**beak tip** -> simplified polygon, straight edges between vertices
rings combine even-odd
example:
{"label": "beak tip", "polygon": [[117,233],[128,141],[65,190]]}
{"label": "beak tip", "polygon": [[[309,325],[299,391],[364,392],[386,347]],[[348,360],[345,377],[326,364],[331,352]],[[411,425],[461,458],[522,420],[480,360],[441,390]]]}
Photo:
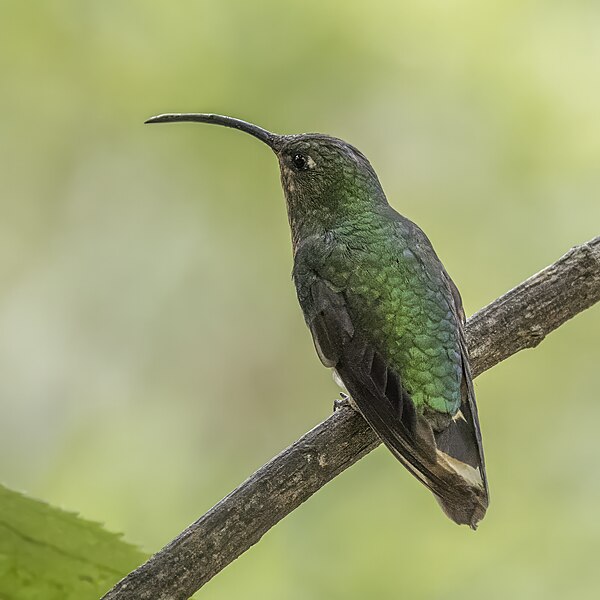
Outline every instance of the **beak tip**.
{"label": "beak tip", "polygon": [[144,121],[144,124],[152,124],[161,122],[161,115],[157,115],[159,116],[155,116],[151,117]]}

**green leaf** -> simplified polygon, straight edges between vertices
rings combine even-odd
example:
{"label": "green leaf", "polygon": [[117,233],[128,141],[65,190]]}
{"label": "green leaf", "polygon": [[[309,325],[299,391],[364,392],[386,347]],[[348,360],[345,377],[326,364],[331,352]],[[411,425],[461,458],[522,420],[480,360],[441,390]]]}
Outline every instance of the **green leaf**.
{"label": "green leaf", "polygon": [[6,488],[0,485],[0,600],[96,600],[117,581],[145,560],[145,556],[137,548],[122,541],[119,535],[108,532],[98,524],[84,520],[75,515]]}

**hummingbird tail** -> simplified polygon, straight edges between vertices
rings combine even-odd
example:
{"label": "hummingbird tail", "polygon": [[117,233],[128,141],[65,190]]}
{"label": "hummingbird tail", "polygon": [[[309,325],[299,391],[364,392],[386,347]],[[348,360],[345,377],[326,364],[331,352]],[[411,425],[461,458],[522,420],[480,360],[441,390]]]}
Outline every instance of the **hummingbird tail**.
{"label": "hummingbird tail", "polygon": [[[421,468],[417,468],[391,447],[391,450],[404,465],[433,492],[434,497],[446,515],[457,524],[461,525],[465,524],[476,530],[478,523],[484,518],[488,505],[488,493],[478,465],[474,466],[462,460],[464,455],[460,452],[456,452],[461,458],[446,453],[450,448],[442,443],[443,451],[437,444],[437,436],[426,421],[421,418],[417,419],[415,452],[423,458]],[[437,446],[434,454],[430,451]]]}
{"label": "hummingbird tail", "polygon": [[487,508],[487,498],[483,499],[475,494],[473,499],[465,503],[457,504],[448,501],[434,494],[436,500],[446,515],[457,524],[468,524],[473,530],[477,529],[478,523],[484,518]]}

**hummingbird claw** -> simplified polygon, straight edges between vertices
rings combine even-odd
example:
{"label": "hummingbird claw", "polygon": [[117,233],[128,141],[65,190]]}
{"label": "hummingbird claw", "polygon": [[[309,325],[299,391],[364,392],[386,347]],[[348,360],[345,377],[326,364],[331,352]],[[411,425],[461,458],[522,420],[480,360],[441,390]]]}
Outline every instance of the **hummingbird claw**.
{"label": "hummingbird claw", "polygon": [[333,403],[333,411],[335,412],[338,410],[345,408],[352,408],[352,405],[347,394],[340,392],[340,399],[335,399]]}

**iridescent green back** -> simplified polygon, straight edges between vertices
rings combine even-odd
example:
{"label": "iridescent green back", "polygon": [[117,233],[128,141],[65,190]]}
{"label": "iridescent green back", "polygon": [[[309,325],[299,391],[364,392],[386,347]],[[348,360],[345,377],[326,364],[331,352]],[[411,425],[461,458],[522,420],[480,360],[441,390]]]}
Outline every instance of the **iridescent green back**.
{"label": "iridescent green back", "polygon": [[339,289],[344,289],[350,311],[356,324],[400,375],[405,388],[420,411],[427,407],[435,411],[452,415],[458,411],[461,401],[462,366],[458,335],[458,316],[443,269],[424,234],[413,224],[396,213],[391,221],[391,209],[388,214],[366,213],[360,221],[353,219],[351,223],[341,225],[333,231],[336,241],[333,251],[324,265],[323,276]]}

